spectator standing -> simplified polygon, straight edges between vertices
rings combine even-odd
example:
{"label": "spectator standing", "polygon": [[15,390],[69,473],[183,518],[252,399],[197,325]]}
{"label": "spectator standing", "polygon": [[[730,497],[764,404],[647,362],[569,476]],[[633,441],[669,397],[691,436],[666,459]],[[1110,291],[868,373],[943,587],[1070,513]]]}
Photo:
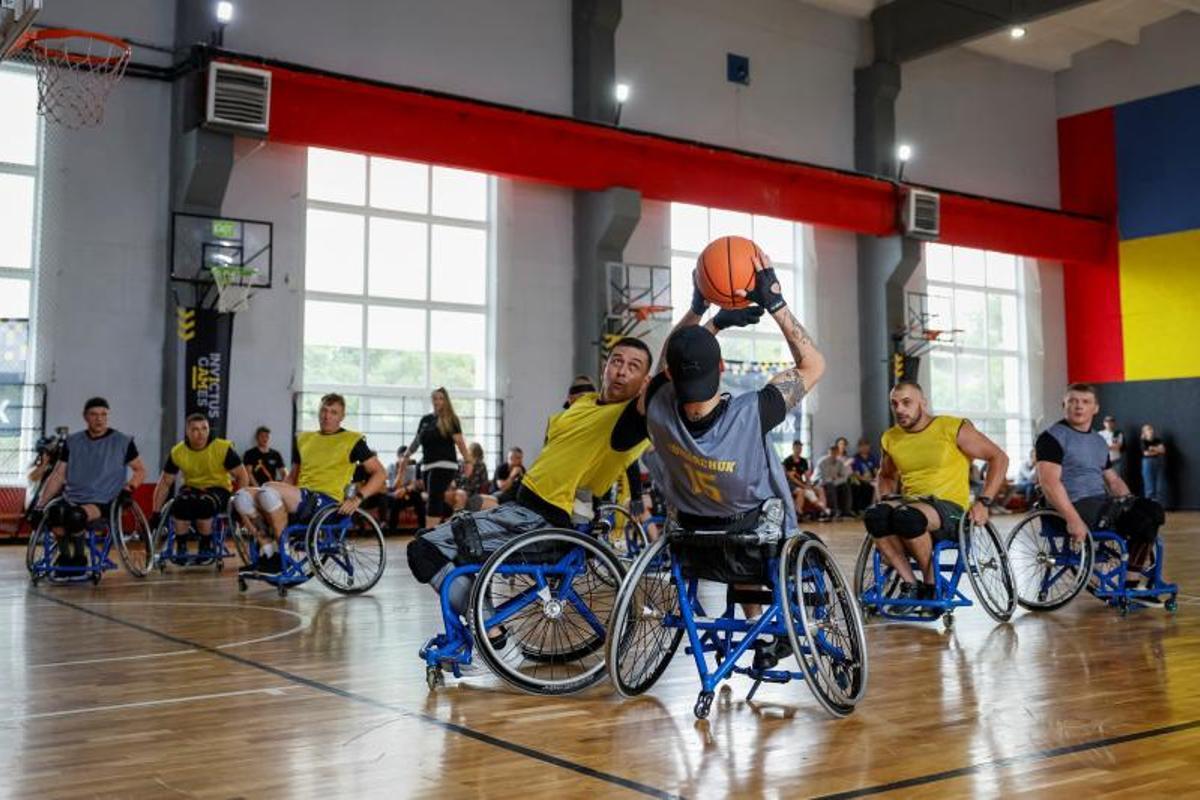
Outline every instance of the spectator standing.
{"label": "spectator standing", "polygon": [[1143,483],[1143,497],[1156,501],[1165,508],[1165,487],[1163,481],[1165,466],[1166,447],[1162,440],[1157,435],[1154,428],[1151,424],[1143,424],[1141,431],[1141,446],[1142,462],[1141,467]]}
{"label": "spectator standing", "polygon": [[1123,433],[1119,430],[1115,418],[1111,415],[1106,415],[1103,420],[1103,426],[1099,433],[1106,442],[1108,449],[1108,454],[1112,469],[1119,475],[1123,474],[1123,463],[1124,441]]}

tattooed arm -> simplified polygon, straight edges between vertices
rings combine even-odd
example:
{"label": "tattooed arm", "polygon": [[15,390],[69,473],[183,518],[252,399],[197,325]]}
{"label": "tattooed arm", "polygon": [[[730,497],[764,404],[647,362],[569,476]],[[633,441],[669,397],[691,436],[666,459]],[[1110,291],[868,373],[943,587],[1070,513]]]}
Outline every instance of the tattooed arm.
{"label": "tattooed arm", "polygon": [[825,359],[814,343],[806,330],[785,305],[774,312],[772,316],[779,325],[787,342],[796,366],[775,375],[770,382],[781,392],[789,409],[794,408],[821,378],[825,370]]}

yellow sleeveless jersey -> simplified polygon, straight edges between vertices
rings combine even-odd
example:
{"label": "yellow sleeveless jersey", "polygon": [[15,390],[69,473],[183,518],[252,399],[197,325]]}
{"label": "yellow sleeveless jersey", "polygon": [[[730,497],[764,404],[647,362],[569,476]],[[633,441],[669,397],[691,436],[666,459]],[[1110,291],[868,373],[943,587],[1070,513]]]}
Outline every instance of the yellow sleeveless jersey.
{"label": "yellow sleeveless jersey", "polygon": [[891,459],[899,472],[904,495],[925,496],[929,495],[955,503],[964,508],[968,506],[970,460],[957,447],[957,435],[965,419],[949,416],[935,416],[926,428],[916,433],[909,432],[897,425],[889,429],[882,436],[882,449]]}
{"label": "yellow sleeveless jersey", "polygon": [[299,488],[315,491],[339,501],[343,499],[347,485],[351,483],[356,465],[350,460],[350,455],[355,446],[364,436],[360,433],[343,429],[331,434],[323,434],[318,431],[302,432],[295,437],[300,459],[298,482]]}
{"label": "yellow sleeveless jersey", "polygon": [[600,404],[598,393],[589,393],[580,397],[567,409],[552,416],[549,420],[543,450],[524,478],[523,485],[547,502],[569,514],[573,511],[576,490],[585,488],[598,495],[607,492],[629,466],[649,445],[648,440],[626,451],[620,452],[611,449],[610,440],[613,429],[629,403]]}
{"label": "yellow sleeveless jersey", "polygon": [[170,452],[170,458],[182,474],[185,486],[197,489],[223,488],[227,491],[232,490],[232,482],[225,464],[227,456],[233,445],[226,439],[214,438],[201,450],[193,450],[185,440],[175,445]]}

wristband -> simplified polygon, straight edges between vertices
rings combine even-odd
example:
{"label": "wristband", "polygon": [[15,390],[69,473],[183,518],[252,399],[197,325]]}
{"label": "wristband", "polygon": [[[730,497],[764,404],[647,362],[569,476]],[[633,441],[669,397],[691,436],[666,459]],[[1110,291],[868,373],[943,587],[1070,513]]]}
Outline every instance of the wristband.
{"label": "wristband", "polygon": [[986,508],[990,508],[993,506],[994,500],[993,498],[985,495],[977,498],[976,502],[982,505]]}

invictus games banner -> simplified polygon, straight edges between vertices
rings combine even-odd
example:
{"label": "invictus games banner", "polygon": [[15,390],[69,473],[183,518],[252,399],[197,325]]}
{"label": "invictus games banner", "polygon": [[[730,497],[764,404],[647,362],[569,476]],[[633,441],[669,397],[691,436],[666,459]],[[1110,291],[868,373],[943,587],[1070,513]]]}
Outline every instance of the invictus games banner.
{"label": "invictus games banner", "polygon": [[233,315],[209,309],[186,309],[179,310],[179,335],[185,342],[184,374],[185,414],[202,413],[208,417],[213,437],[225,437],[228,415],[229,377]]}

